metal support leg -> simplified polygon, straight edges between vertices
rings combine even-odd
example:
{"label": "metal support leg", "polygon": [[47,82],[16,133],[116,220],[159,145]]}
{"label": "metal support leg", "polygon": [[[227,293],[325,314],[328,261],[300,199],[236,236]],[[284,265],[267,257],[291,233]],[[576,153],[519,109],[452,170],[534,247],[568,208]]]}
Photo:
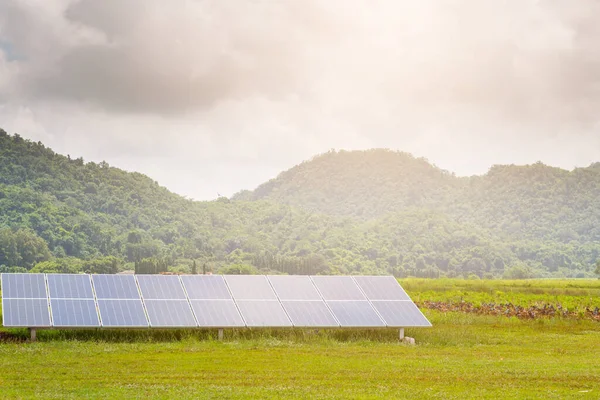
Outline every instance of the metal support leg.
{"label": "metal support leg", "polygon": [[36,329],[34,328],[29,328],[30,336],[30,340],[33,342],[37,341],[36,340]]}
{"label": "metal support leg", "polygon": [[218,340],[223,340],[223,338],[224,334],[223,329],[219,329],[218,332]]}
{"label": "metal support leg", "polygon": [[400,328],[399,331],[399,340],[403,340],[404,338],[404,328]]}

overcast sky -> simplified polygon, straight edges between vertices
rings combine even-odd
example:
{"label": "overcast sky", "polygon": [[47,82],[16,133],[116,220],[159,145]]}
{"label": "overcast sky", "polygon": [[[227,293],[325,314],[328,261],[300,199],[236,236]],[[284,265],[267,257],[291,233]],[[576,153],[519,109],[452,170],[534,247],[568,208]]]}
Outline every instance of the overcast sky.
{"label": "overcast sky", "polygon": [[600,160],[600,2],[596,0],[430,0],[80,0],[0,0],[0,128],[49,145],[57,152],[144,173],[175,192],[201,200],[253,188],[303,160],[330,149],[361,149],[384,147],[411,152],[460,175],[485,173],[492,164],[542,162],[570,169]]}

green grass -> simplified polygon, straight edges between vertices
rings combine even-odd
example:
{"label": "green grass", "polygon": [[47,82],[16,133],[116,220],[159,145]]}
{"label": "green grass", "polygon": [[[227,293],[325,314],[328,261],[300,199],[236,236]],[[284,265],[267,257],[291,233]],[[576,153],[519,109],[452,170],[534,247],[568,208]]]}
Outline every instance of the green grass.
{"label": "green grass", "polygon": [[[364,398],[434,398],[449,399],[484,398],[600,399],[600,323],[587,320],[548,318],[533,320],[423,310],[435,326],[428,329],[407,329],[405,334],[416,338],[417,346],[411,346],[398,342],[396,330],[226,330],[223,343],[216,340],[216,332],[208,330],[123,331],[40,331],[38,343],[18,341],[26,335],[25,330],[11,330],[17,341],[0,343],[0,399],[40,398],[134,398],[189,399],[206,398],[245,399],[268,398],[334,398],[341,399]],[[439,282],[402,282],[413,298],[419,291],[410,288],[412,283],[421,285],[423,292],[441,292]],[[475,286],[466,287],[461,281],[447,292],[466,291],[468,296],[488,291],[486,281],[479,292]],[[545,290],[569,289],[566,282],[558,286],[545,286]],[[574,289],[596,290],[593,282],[588,286]],[[523,288],[516,284],[505,287]],[[529,294],[519,289],[514,293]]]}
{"label": "green grass", "polygon": [[563,306],[573,310],[580,310],[586,308],[600,307],[600,280],[499,280],[474,280],[440,279],[436,280],[411,278],[400,280],[401,284],[411,296],[414,301],[468,302],[478,305],[485,303],[510,303],[523,307],[546,303]]}

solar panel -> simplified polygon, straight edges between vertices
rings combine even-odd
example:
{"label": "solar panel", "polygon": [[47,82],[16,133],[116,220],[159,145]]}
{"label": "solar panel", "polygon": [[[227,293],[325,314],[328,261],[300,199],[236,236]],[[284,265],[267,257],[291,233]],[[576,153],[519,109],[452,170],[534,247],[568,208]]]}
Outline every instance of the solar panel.
{"label": "solar panel", "polygon": [[326,303],[330,308],[342,327],[382,327],[387,325],[379,317],[368,301],[327,301]]}
{"label": "solar panel", "polygon": [[322,301],[282,301],[282,304],[293,325],[297,327],[339,327],[340,325],[327,307],[327,305]]}
{"label": "solar panel", "polygon": [[94,299],[90,278],[90,275],[76,274],[48,274],[47,279],[50,298],[75,299]]}
{"label": "solar panel", "polygon": [[51,307],[54,327],[99,327],[100,323],[94,299],[79,299],[75,300],[69,299],[51,299],[50,303]]}
{"label": "solar panel", "polygon": [[92,275],[92,279],[97,299],[140,299],[140,295],[133,275]]}
{"label": "solar panel", "polygon": [[142,295],[143,299],[178,299],[185,300],[186,296],[178,276],[170,275],[137,275],[137,279]]}
{"label": "solar panel", "polygon": [[429,327],[431,324],[412,301],[372,301],[372,304],[385,321],[387,326],[392,327]]}
{"label": "solar panel", "polygon": [[366,300],[365,297],[351,276],[311,276],[311,278],[325,300]]}
{"label": "solar panel", "polygon": [[98,307],[103,327],[148,327],[148,323],[142,304],[141,300],[119,300],[97,299]]}
{"label": "solar panel", "polygon": [[266,277],[261,275],[226,275],[224,278],[235,300],[278,300]]}
{"label": "solar panel", "polygon": [[356,276],[354,278],[369,300],[410,300],[409,296],[406,293],[395,278],[391,276]]}
{"label": "solar panel", "polygon": [[242,300],[236,302],[242,316],[248,327],[287,327],[292,326],[292,324],[278,300]]}
{"label": "solar panel", "polygon": [[198,323],[199,327],[243,327],[245,324],[233,300],[191,300],[190,302]]}
{"label": "solar panel", "polygon": [[321,296],[315,287],[309,276],[272,275],[267,277],[280,300],[322,300]]}
{"label": "solar panel", "polygon": [[2,298],[3,312],[3,326],[8,327],[51,327],[49,309],[47,299],[16,299]]}
{"label": "solar panel", "polygon": [[9,273],[1,275],[2,289],[3,298],[26,298],[31,299],[35,298],[39,299],[43,298],[47,298],[46,286],[45,281],[44,274],[35,274]]}
{"label": "solar panel", "polygon": [[154,327],[272,327],[427,327],[431,325],[394,278],[389,276],[225,276],[117,275],[91,275],[71,274],[1,274],[3,294],[3,321],[5,326],[37,328],[50,327],[64,328],[75,327],[111,327],[115,328]]}
{"label": "solar panel", "polygon": [[153,300],[145,299],[144,301],[151,327],[196,327],[197,324],[189,304],[187,300]]}
{"label": "solar panel", "polygon": [[231,299],[232,297],[222,276],[216,275],[182,275],[181,279],[190,300],[195,299]]}

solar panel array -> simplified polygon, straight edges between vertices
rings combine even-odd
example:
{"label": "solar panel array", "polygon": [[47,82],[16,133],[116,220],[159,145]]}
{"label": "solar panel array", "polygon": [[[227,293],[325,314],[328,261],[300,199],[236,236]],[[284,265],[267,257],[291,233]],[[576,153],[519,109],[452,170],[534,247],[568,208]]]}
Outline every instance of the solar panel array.
{"label": "solar panel array", "polygon": [[105,275],[63,274],[1,274],[2,288],[3,324],[8,327],[55,328],[105,327],[109,328],[248,327],[427,327],[431,325],[394,278],[390,276],[273,276],[255,275],[251,276],[233,275]]}

